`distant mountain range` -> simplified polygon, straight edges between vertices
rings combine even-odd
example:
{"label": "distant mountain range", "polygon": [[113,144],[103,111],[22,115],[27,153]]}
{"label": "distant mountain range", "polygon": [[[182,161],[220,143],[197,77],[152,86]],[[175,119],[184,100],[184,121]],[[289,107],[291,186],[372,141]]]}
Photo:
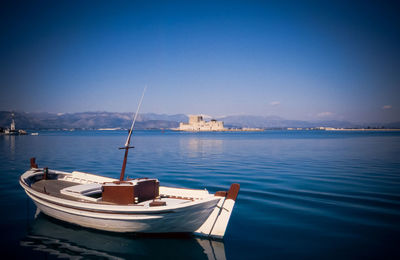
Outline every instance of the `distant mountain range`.
{"label": "distant mountain range", "polygon": [[[111,128],[130,128],[132,121],[133,113],[96,112],[68,113],[63,114],[45,113],[14,112],[14,120],[18,129],[88,129]],[[154,129],[171,128],[179,126],[179,121],[187,121],[188,117],[184,115],[161,115],[149,113],[147,114],[139,114],[135,125],[137,129]],[[4,128],[9,127],[11,120],[11,113],[7,111],[0,111],[0,127]]]}
{"label": "distant mountain range", "polygon": [[[130,128],[133,113],[105,112],[90,112],[57,114],[53,113],[38,113],[14,112],[14,118],[18,129],[88,129],[111,128]],[[345,121],[312,121],[289,120],[275,116],[261,116],[242,115],[238,116],[227,116],[216,119],[224,122],[225,126],[235,128],[249,127],[270,128],[286,128],[290,127],[297,128],[325,127],[348,128],[376,127],[395,128],[400,128],[400,122],[384,124],[358,124]],[[136,129],[161,129],[178,127],[180,122],[188,122],[188,116],[183,114],[177,114],[173,115],[149,113],[138,114]],[[9,127],[11,120],[11,113],[8,111],[0,111],[0,127],[5,128]]]}
{"label": "distant mountain range", "polygon": [[322,127],[345,128],[383,128],[400,128],[400,122],[386,123],[385,124],[379,123],[356,123],[347,121],[331,120],[308,121],[296,120],[289,120],[276,116],[261,116],[241,115],[239,116],[228,116],[217,119],[224,121],[225,126],[236,127],[245,127],[276,128],[309,128]]}

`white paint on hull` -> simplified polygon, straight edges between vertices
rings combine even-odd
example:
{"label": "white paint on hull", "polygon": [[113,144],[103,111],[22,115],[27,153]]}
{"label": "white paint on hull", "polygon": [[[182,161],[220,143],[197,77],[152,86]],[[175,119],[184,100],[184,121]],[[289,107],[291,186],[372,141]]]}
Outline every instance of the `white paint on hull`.
{"label": "white paint on hull", "polygon": [[198,230],[195,231],[195,234],[202,236],[211,237],[222,239],[225,233],[235,202],[234,200],[230,199],[221,199],[209,217]]}
{"label": "white paint on hull", "polygon": [[27,192],[28,196],[32,199],[38,208],[45,214],[60,220],[64,221],[85,227],[108,231],[119,232],[132,232],[155,233],[186,232],[194,232],[206,220],[218,201],[214,200],[195,205],[191,207],[175,210],[158,214],[127,214],[90,212],[85,210],[73,209],[54,204],[33,196]]}

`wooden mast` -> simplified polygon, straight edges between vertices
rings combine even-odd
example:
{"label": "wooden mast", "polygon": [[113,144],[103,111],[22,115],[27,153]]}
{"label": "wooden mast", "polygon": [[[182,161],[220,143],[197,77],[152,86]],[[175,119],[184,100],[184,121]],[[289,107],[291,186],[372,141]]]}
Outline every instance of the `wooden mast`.
{"label": "wooden mast", "polygon": [[124,176],[126,167],[128,152],[128,151],[130,148],[134,148],[134,146],[129,146],[130,144],[131,137],[135,122],[137,118],[138,114],[147,86],[146,86],[143,91],[142,96],[138,105],[138,107],[133,120],[128,136],[124,147],[118,149],[125,149],[125,151],[123,163],[121,171],[119,180],[122,181],[124,180]]}

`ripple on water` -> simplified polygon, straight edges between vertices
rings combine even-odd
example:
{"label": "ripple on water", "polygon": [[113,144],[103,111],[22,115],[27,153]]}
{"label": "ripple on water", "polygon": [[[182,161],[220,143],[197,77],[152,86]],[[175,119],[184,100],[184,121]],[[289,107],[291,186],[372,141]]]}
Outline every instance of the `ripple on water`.
{"label": "ripple on water", "polygon": [[[342,133],[305,131],[301,132],[268,131],[261,133],[206,133],[202,134],[138,131],[134,138],[135,149],[130,150],[126,175],[132,177],[158,177],[162,185],[206,189],[212,192],[228,189],[231,183],[240,183],[241,189],[230,221],[225,240],[225,246],[228,258],[244,258],[250,251],[255,258],[262,259],[268,256],[275,258],[341,258],[345,257],[358,258],[365,256],[382,259],[382,251],[392,258],[399,255],[395,241],[400,241],[400,133]],[[77,132],[44,132],[33,138],[0,138],[0,171],[2,175],[0,203],[9,214],[2,216],[3,223],[13,221],[13,225],[21,235],[25,232],[18,221],[24,218],[20,213],[22,208],[26,207],[26,196],[20,188],[17,181],[19,176],[29,165],[29,157],[37,157],[39,165],[68,171],[77,170],[102,174],[118,178],[121,167],[123,153],[117,149],[125,140],[126,132]],[[17,245],[19,240],[11,240],[10,244]]]}

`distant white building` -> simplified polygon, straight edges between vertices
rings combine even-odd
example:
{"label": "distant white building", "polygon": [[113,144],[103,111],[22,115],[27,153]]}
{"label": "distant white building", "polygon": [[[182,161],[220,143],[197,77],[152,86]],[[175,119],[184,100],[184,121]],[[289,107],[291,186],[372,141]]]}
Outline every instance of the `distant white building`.
{"label": "distant white building", "polygon": [[320,130],[324,130],[328,131],[337,130],[336,128],[328,127],[317,127],[316,129]]}
{"label": "distant white building", "polygon": [[227,129],[225,129],[222,121],[218,121],[213,119],[210,121],[204,121],[203,117],[199,115],[190,115],[189,117],[189,121],[190,122],[186,123],[181,122],[179,126],[178,130],[183,131],[224,131]]}

